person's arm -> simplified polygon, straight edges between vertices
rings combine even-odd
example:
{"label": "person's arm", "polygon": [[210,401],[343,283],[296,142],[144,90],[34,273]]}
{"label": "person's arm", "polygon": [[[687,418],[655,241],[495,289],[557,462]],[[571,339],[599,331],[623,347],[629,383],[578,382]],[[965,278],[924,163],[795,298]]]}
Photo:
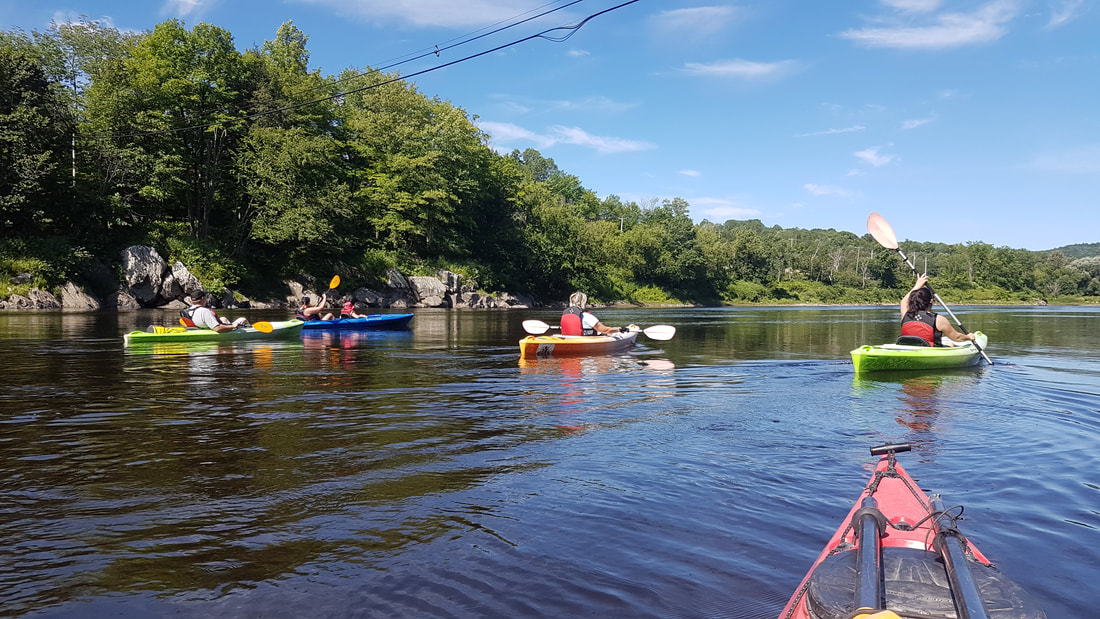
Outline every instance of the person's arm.
{"label": "person's arm", "polygon": [[909,295],[914,292],[924,287],[928,280],[926,273],[918,276],[916,282],[909,292],[906,293],[901,300],[900,305],[900,312],[903,318],[909,312]]}
{"label": "person's arm", "polygon": [[607,335],[612,335],[621,331],[619,328],[611,327],[605,325],[601,322],[597,321],[594,328],[597,332]]}
{"label": "person's arm", "polygon": [[965,334],[957,331],[945,317],[941,315],[937,315],[936,320],[936,328],[943,333],[943,335],[957,342],[973,341],[976,339],[974,333],[969,333]]}

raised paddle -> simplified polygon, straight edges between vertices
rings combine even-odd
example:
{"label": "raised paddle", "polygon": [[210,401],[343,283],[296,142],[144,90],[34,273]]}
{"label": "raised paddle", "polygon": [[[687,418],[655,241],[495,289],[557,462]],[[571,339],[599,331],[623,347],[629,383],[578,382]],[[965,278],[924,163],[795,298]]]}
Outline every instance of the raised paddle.
{"label": "raised paddle", "polygon": [[[918,270],[900,248],[895,234],[890,225],[878,213],[874,212],[869,217],[867,223],[868,230],[878,243],[884,247],[898,252],[898,253],[911,269],[914,274],[919,274]],[[935,299],[953,319],[961,331],[965,334],[970,333],[937,293],[932,289],[931,284],[925,284]],[[976,340],[971,342],[983,357],[990,365],[994,364]]]}
{"label": "raised paddle", "polygon": [[[657,325],[644,329],[636,329],[643,333],[648,337],[655,340],[668,340],[672,339],[676,331],[676,327],[669,325]],[[535,335],[542,334],[551,329],[556,329],[561,327],[553,327],[542,321],[532,319],[523,321],[522,326],[526,332]]]}

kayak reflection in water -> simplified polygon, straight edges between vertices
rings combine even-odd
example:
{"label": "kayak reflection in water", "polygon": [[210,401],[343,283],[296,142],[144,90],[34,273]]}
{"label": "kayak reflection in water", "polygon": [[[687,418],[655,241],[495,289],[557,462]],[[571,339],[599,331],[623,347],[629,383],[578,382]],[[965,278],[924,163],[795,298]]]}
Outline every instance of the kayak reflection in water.
{"label": "kayak reflection in water", "polygon": [[569,296],[569,305],[563,312],[560,322],[561,334],[574,336],[603,334],[609,335],[630,330],[626,327],[618,328],[605,325],[593,314],[585,310],[588,298],[584,292],[576,291]]}

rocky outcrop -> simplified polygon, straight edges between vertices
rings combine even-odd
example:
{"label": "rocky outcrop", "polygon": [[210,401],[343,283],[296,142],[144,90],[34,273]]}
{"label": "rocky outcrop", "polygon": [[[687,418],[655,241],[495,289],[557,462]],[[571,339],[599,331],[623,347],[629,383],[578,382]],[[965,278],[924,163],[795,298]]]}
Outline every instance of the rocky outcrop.
{"label": "rocky outcrop", "polygon": [[100,300],[91,295],[73,282],[67,282],[62,288],[60,292],[60,301],[62,309],[69,311],[98,311],[102,306]]}
{"label": "rocky outcrop", "polygon": [[134,299],[143,307],[156,307],[169,300],[162,296],[165,280],[164,276],[167,269],[167,263],[154,248],[145,246],[131,246],[121,252],[124,274],[125,293]]}
{"label": "rocky outcrop", "polygon": [[[122,281],[116,286],[105,280],[109,271],[103,264],[98,269],[97,289],[103,293],[114,288],[101,301],[73,282],[67,283],[61,290],[60,299],[45,291],[34,289],[26,296],[12,295],[8,300],[0,300],[0,309],[16,310],[63,309],[72,311],[117,310],[132,310],[146,308],[179,309],[185,307],[184,298],[195,289],[206,288],[180,261],[169,266],[154,248],[145,246],[130,246],[121,253],[123,270]],[[379,290],[358,288],[348,294],[330,291],[329,308],[336,308],[349,300],[361,308],[454,308],[499,309],[538,307],[538,303],[533,298],[505,293],[490,295],[480,293],[475,282],[450,271],[440,270],[432,276],[406,276],[394,267],[387,271],[386,286]],[[246,309],[297,308],[303,296],[319,299],[318,289],[328,285],[304,274],[282,282],[287,288],[285,299],[253,300],[234,290],[224,288],[212,296],[211,307],[222,309]],[[30,283],[32,274],[22,274],[12,279],[13,283]]]}

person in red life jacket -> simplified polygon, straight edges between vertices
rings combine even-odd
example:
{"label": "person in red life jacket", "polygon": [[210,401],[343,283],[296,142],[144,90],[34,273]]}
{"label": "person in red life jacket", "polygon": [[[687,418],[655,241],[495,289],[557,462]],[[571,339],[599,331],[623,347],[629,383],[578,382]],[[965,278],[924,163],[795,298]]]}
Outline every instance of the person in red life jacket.
{"label": "person in red life jacket", "polygon": [[331,320],[335,317],[331,312],[327,313],[323,313],[327,302],[327,292],[322,295],[317,305],[313,306],[310,305],[310,297],[306,296],[302,298],[301,305],[296,312],[295,318],[304,321]]}
{"label": "person in red life jacket", "polygon": [[[945,346],[942,336],[946,335],[951,340],[958,342],[973,341],[976,337],[972,334],[964,334],[955,330],[944,316],[931,312],[933,296],[931,290],[925,286],[928,280],[927,274],[919,275],[913,288],[901,301],[900,308],[902,319],[901,336],[916,336],[927,342],[929,346]],[[954,345],[947,341],[946,346]]]}
{"label": "person in red life jacket", "polygon": [[222,332],[231,331],[242,326],[249,326],[246,317],[240,317],[233,321],[220,317],[212,310],[206,306],[209,299],[209,294],[201,289],[193,291],[190,295],[190,306],[181,312],[181,318],[186,326],[192,326]]}
{"label": "person in red life jacket", "polygon": [[630,329],[626,327],[618,328],[608,326],[599,321],[597,317],[591,313],[586,311],[587,297],[585,293],[577,291],[569,296],[569,305],[563,312],[560,322],[561,331],[562,335],[593,335],[600,334],[609,335]]}
{"label": "person in red life jacket", "polygon": [[341,308],[340,318],[361,318],[366,316],[359,314],[355,311],[355,307],[353,301],[348,301],[343,304],[342,310]]}

